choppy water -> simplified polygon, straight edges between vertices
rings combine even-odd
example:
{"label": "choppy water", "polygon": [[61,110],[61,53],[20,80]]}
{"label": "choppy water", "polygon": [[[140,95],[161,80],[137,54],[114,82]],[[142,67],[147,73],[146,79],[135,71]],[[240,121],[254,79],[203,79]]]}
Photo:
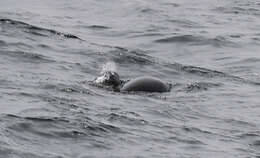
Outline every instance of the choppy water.
{"label": "choppy water", "polygon": [[[61,0],[57,1],[47,0],[1,0],[0,6],[0,158],[69,158],[106,157],[168,157],[185,158],[196,157],[201,158],[216,157],[221,158],[225,157],[232,158],[260,157],[260,55],[260,3],[256,0],[201,0],[197,1],[183,0],[163,0],[159,1],[139,0],[128,1],[124,0],[79,0],[73,1]],[[170,93],[142,93],[132,94],[113,92],[87,83],[99,75],[103,65],[108,62],[114,62],[122,79],[130,79],[145,75],[154,76],[174,85]]]}

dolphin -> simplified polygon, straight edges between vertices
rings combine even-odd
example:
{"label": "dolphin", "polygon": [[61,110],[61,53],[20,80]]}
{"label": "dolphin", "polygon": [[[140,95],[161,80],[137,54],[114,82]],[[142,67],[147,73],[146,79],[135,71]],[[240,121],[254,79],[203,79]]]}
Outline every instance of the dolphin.
{"label": "dolphin", "polygon": [[112,86],[112,88],[116,91],[128,92],[133,91],[133,92],[137,91],[148,92],[169,92],[171,89],[171,84],[168,84],[164,82],[158,78],[150,76],[146,76],[138,77],[134,79],[128,81],[124,81],[120,80],[119,76],[116,72],[110,71],[106,71],[102,76],[98,77],[93,81],[96,83],[101,84],[107,86]]}

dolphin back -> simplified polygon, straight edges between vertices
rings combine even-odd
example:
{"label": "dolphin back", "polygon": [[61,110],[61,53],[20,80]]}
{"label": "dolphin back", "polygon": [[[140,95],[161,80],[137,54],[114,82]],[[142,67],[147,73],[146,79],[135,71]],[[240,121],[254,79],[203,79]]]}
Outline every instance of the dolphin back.
{"label": "dolphin back", "polygon": [[121,89],[121,91],[136,91],[153,92],[168,92],[170,90],[170,86],[165,83],[162,81],[160,79],[148,76],[144,77],[139,77],[135,79],[128,81],[130,82],[125,83]]}

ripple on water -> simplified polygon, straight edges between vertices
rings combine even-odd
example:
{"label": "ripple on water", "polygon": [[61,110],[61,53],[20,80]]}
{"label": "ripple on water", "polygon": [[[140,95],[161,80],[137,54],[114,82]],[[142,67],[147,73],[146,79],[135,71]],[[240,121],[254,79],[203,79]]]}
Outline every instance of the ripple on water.
{"label": "ripple on water", "polygon": [[158,39],[153,42],[158,43],[184,43],[182,44],[188,43],[192,45],[211,45],[217,47],[232,46],[232,47],[236,45],[236,44],[230,41],[226,38],[221,36],[218,36],[214,38],[207,38],[202,36],[188,35],[174,35],[174,36]]}
{"label": "ripple on water", "polygon": [[[245,2],[241,2],[241,4],[233,4],[229,6],[223,7],[218,7],[212,10],[215,11],[216,11],[222,14],[226,14],[235,15],[233,14],[242,15],[249,15],[260,16],[260,12],[259,7],[254,4],[247,3],[247,4]],[[249,6],[244,6],[247,5],[248,5]]]}
{"label": "ripple on water", "polygon": [[88,26],[87,27],[87,28],[96,30],[100,30],[111,29],[111,28],[106,26],[100,25],[90,25]]}
{"label": "ripple on water", "polygon": [[[167,20],[171,23],[172,23],[181,27],[190,28],[201,28],[204,27],[199,24],[199,23],[186,19],[171,19]],[[176,39],[175,39],[176,41],[178,40]]]}
{"label": "ripple on water", "polygon": [[150,57],[140,52],[136,51],[115,50],[110,52],[112,61],[113,61],[119,64],[137,64],[144,65],[151,64],[153,63],[153,59]]}
{"label": "ripple on water", "polygon": [[6,42],[4,40],[0,40],[0,47],[5,46],[6,46]]}
{"label": "ripple on water", "polygon": [[48,116],[40,117],[42,116],[34,117],[22,117],[15,115],[11,115],[9,114],[5,116],[5,119],[12,119],[7,121],[10,123],[7,127],[12,134],[17,136],[21,138],[28,139],[32,136],[37,139],[54,139],[59,140],[80,138],[81,139],[88,139],[90,138],[94,140],[96,136],[105,138],[107,136],[112,135],[116,133],[124,133],[120,128],[113,125],[108,124],[100,122],[96,122],[86,117],[82,117],[85,118],[81,120],[77,120],[79,122],[75,122],[76,120],[68,120],[68,118],[62,117],[52,117]]}
{"label": "ripple on water", "polygon": [[[5,29],[9,29],[11,28],[17,30],[15,29],[19,29],[27,33],[38,36],[48,37],[53,36],[53,35],[62,37],[66,38],[77,39],[81,40],[80,38],[75,35],[71,34],[64,33],[56,31],[57,30],[48,29],[36,26],[20,21],[9,19],[0,19],[0,25],[4,25],[8,27]],[[15,28],[12,28],[13,27]]]}
{"label": "ripple on water", "polygon": [[13,58],[17,59],[17,61],[21,62],[21,61],[25,62],[38,63],[48,63],[53,62],[55,61],[50,58],[46,56],[40,54],[24,51],[20,50],[14,51],[10,51],[4,50],[6,51],[0,51],[2,52],[1,55],[6,55]]}
{"label": "ripple on water", "polygon": [[107,116],[108,117],[108,121],[113,122],[117,122],[127,125],[133,125],[135,126],[140,125],[144,125],[148,124],[148,122],[140,118],[135,118],[127,116],[114,113],[112,113]]}
{"label": "ripple on water", "polygon": [[[86,88],[81,85],[75,84],[71,85],[65,84],[56,84],[44,83],[40,83],[42,84],[38,87],[40,88],[48,90],[54,90],[59,92],[63,92],[72,94],[74,93],[85,94],[95,96],[99,95],[92,90],[88,88]],[[84,84],[85,84],[85,82],[81,83]]]}
{"label": "ripple on water", "polygon": [[222,85],[221,83],[217,84],[219,83],[202,82],[195,82],[197,83],[193,83],[189,84],[184,88],[186,92],[194,92],[205,91],[209,89],[210,88],[214,88],[218,87]]}

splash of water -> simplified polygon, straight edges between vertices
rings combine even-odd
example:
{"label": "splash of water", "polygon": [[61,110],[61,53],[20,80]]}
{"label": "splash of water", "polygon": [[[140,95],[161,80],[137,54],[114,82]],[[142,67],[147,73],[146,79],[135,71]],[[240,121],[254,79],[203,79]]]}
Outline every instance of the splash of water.
{"label": "splash of water", "polygon": [[107,75],[110,74],[115,75],[113,74],[117,72],[117,67],[115,63],[111,61],[108,62],[102,65],[102,69],[100,74],[103,76],[98,77],[93,81],[96,83],[105,83],[109,81],[111,76],[112,75]]}
{"label": "splash of water", "polygon": [[104,73],[109,71],[113,72],[117,72],[117,67],[115,63],[111,61],[110,61],[106,63],[102,66],[101,74],[105,74]]}

